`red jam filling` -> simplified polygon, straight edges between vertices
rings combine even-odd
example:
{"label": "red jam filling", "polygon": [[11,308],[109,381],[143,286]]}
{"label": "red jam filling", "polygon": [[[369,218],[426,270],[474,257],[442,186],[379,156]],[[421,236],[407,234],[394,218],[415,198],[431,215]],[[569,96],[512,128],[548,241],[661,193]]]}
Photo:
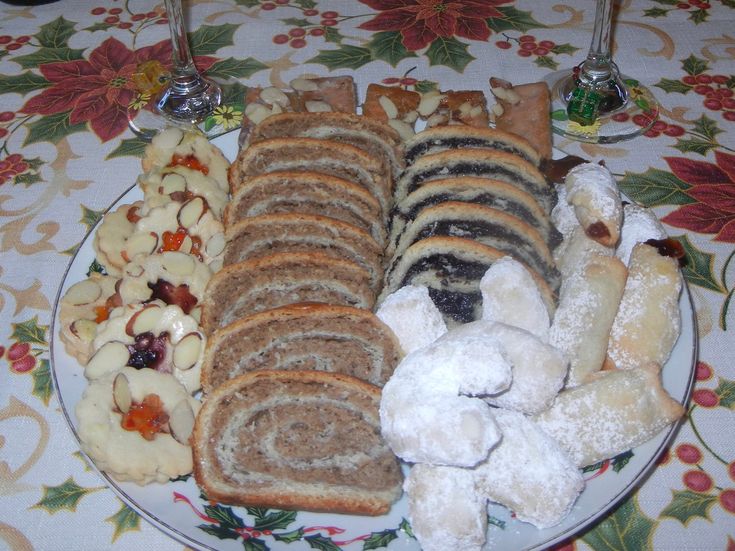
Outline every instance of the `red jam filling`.
{"label": "red jam filling", "polygon": [[157,394],[147,394],[141,403],[133,403],[128,411],[122,416],[121,425],[123,429],[130,431],[136,431],[140,433],[143,438],[149,441],[153,440],[156,434],[166,431],[168,424],[169,418],[168,414],[164,411],[163,404],[160,398]]}

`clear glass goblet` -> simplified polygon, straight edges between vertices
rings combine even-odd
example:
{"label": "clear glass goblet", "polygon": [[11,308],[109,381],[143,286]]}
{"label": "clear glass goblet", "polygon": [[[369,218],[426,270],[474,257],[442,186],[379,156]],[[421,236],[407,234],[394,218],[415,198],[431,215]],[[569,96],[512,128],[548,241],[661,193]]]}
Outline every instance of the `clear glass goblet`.
{"label": "clear glass goblet", "polygon": [[613,0],[597,0],[594,29],[590,49],[585,60],[573,69],[554,72],[545,79],[551,89],[552,125],[555,133],[579,141],[595,143],[613,143],[633,138],[647,131],[659,117],[659,105],[651,91],[635,79],[621,74],[611,55],[611,34],[613,10]]}

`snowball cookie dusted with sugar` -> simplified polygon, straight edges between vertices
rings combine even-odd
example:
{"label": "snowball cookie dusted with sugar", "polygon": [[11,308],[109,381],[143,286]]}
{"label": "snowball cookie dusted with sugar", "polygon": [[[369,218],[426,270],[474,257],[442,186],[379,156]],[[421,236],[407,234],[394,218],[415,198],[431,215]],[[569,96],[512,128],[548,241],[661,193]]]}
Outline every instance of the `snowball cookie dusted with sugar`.
{"label": "snowball cookie dusted with sugar", "polygon": [[471,467],[486,457],[499,438],[490,407],[480,399],[471,396],[497,393],[509,386],[511,379],[510,366],[504,356],[501,342],[486,335],[457,335],[450,331],[432,344],[411,353],[400,363],[383,389],[380,411],[383,436],[396,455],[410,462]]}
{"label": "snowball cookie dusted with sugar", "polygon": [[103,275],[93,271],[89,277],[76,283],[69,288],[59,302],[60,338],[64,345],[66,352],[77,359],[82,365],[86,364],[94,351],[93,341],[97,333],[98,323],[102,321],[108,316],[110,309],[110,304],[116,300],[116,286],[119,280],[117,277]]}
{"label": "snowball cookie dusted with sugar", "polygon": [[528,271],[522,264],[510,257],[505,257],[491,265],[480,281],[480,289],[482,297],[482,319],[499,322],[529,331],[543,342],[548,342],[550,322],[548,311],[540,291],[534,279]]}
{"label": "snowball cookie dusted with sugar", "polygon": [[100,325],[93,343],[95,351],[85,368],[85,376],[92,381],[118,371],[127,365],[138,369],[149,368],[164,373],[172,374],[189,392],[194,393],[200,388],[200,374],[206,340],[195,319],[185,314],[179,306],[174,305],[168,306],[159,301],[144,304],[127,305],[115,309],[107,320]]}
{"label": "snowball cookie dusted with sugar", "polygon": [[552,208],[550,217],[552,222],[557,229],[565,238],[574,231],[575,228],[580,227],[580,223],[576,216],[573,208],[567,201],[567,192],[566,188],[563,184],[555,186],[557,194],[557,204]]}
{"label": "snowball cookie dusted with sugar", "polygon": [[421,545],[422,551],[446,551],[450,550],[479,551],[485,541],[487,528],[486,499],[477,492],[474,481],[475,477],[473,470],[453,467],[418,464],[412,467],[404,483],[404,488],[408,497],[408,513],[413,532]]}
{"label": "snowball cookie dusted with sugar", "polygon": [[623,220],[620,239],[615,254],[624,264],[629,265],[631,254],[634,246],[639,243],[643,243],[651,239],[663,239],[667,237],[666,233],[663,226],[651,209],[633,204],[626,204],[623,208]]}
{"label": "snowball cookie dusted with sugar", "polygon": [[452,330],[457,339],[484,338],[494,339],[502,344],[503,354],[512,367],[512,381],[509,388],[484,396],[484,400],[492,405],[529,414],[535,414],[549,407],[562,387],[567,373],[567,361],[557,349],[541,341],[528,331],[501,323],[479,320],[458,327]]}
{"label": "snowball cookie dusted with sugar", "polygon": [[440,312],[431,299],[427,287],[416,285],[407,285],[388,295],[377,309],[376,314],[383,322],[391,328],[397,337],[403,350],[406,354],[430,344],[447,332],[446,324]]}
{"label": "snowball cookie dusted with sugar", "polygon": [[[90,382],[75,409],[79,423],[78,432],[83,450],[93,461],[97,467],[119,481],[131,481],[141,485],[153,482],[166,483],[169,479],[189,474],[193,469],[192,454],[188,441],[200,405],[179,382],[170,375],[147,369],[138,370],[125,366],[119,371]],[[150,420],[139,425],[139,430],[133,429],[135,415],[125,416],[132,411],[141,416],[147,410]],[[123,423],[132,429],[123,428]]]}
{"label": "snowball cookie dusted with sugar", "polygon": [[519,520],[533,524],[540,529],[556,525],[565,518],[584,487],[584,480],[581,473],[555,440],[538,427],[536,423],[520,413],[498,408],[494,413],[503,435],[501,442],[475,470],[477,487],[481,495],[510,508]]}
{"label": "snowball cookie dusted with sugar", "polygon": [[601,165],[593,163],[584,163],[571,169],[565,179],[565,186],[567,193],[567,202],[573,206],[577,218],[589,237],[608,247],[614,247],[619,239],[620,227],[622,219],[622,202],[617,184],[613,176],[607,168]]}

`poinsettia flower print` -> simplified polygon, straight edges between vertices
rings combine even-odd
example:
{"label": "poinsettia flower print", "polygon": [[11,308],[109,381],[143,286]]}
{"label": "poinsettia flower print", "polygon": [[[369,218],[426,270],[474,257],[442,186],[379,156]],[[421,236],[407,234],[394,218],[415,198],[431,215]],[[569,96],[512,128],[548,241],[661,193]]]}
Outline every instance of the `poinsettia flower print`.
{"label": "poinsettia flower print", "polygon": [[679,208],[663,218],[664,222],[673,226],[701,233],[715,234],[714,241],[735,242],[735,155],[717,151],[715,155],[715,163],[676,157],[665,158],[674,175],[691,186],[685,193],[697,201]]}
{"label": "poinsettia flower print", "polygon": [[400,31],[403,45],[409,50],[414,51],[420,50],[432,43],[437,37],[448,38],[457,36],[474,40],[487,40],[490,35],[487,19],[504,17],[496,6],[513,2],[510,0],[359,0],[373,9],[381,11],[376,17],[360,25],[360,28],[373,31]]}
{"label": "poinsettia flower print", "polygon": [[[92,131],[103,141],[113,139],[125,131],[128,125],[127,108],[137,92],[131,77],[140,63],[150,60],[156,60],[169,67],[171,61],[171,40],[165,40],[151,46],[132,51],[116,38],[108,38],[90,53],[87,59],[42,64],[39,68],[43,75],[52,85],[26,102],[21,111],[28,114],[51,115],[68,112],[70,124],[88,123]],[[198,57],[194,59],[199,69],[206,70],[216,59],[208,57]]]}

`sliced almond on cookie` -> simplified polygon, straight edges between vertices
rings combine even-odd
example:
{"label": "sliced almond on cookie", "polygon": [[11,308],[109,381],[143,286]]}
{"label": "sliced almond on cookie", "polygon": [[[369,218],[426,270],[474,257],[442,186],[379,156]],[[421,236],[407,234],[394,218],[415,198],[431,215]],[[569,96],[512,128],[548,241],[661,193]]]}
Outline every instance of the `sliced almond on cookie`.
{"label": "sliced almond on cookie", "polygon": [[92,342],[96,335],[97,331],[97,325],[94,320],[84,319],[79,319],[72,322],[70,326],[70,330],[77,338],[86,343]]}
{"label": "sliced almond on cookie", "polygon": [[165,270],[173,275],[182,277],[192,275],[196,268],[196,260],[191,256],[183,252],[167,252],[162,259],[162,265]]}
{"label": "sliced almond on cookie", "polygon": [[130,357],[127,346],[121,342],[117,341],[111,341],[103,345],[90,359],[85,368],[85,376],[89,379],[96,379],[108,373],[117,371],[126,365]]}
{"label": "sliced almond on cookie", "polygon": [[153,330],[161,320],[163,313],[163,309],[159,306],[155,304],[150,304],[145,307],[134,314],[126,324],[126,334],[133,336],[142,334]]}
{"label": "sliced almond on cookie", "polygon": [[126,375],[122,373],[118,373],[114,378],[112,388],[113,401],[120,412],[124,414],[128,412],[132,404],[132,395],[128,379]]}
{"label": "sliced almond on cookie", "polygon": [[217,256],[222,253],[225,247],[226,243],[225,237],[223,231],[215,234],[207,241],[205,250],[208,255],[212,257]]}
{"label": "sliced almond on cookie", "polygon": [[178,222],[181,227],[189,229],[199,222],[206,210],[206,205],[204,200],[201,196],[196,196],[184,204],[179,211],[177,217]]}
{"label": "sliced almond on cookie", "polygon": [[190,369],[196,364],[200,357],[203,341],[202,335],[197,332],[193,332],[184,336],[175,346],[173,352],[173,363],[176,368],[183,371]]}
{"label": "sliced almond on cookie", "polygon": [[127,258],[132,259],[138,254],[144,254],[149,255],[153,253],[157,250],[159,242],[157,234],[153,232],[143,232],[132,235],[126,242],[124,251]]}
{"label": "sliced almond on cookie", "polygon": [[188,401],[184,399],[179,402],[170,413],[169,420],[169,430],[172,437],[182,445],[189,446],[189,440],[193,431],[195,420],[195,416],[192,408]]}
{"label": "sliced almond on cookie", "polygon": [[186,179],[182,175],[174,173],[169,173],[162,178],[160,188],[161,193],[165,195],[169,195],[176,192],[185,191],[186,189]]}
{"label": "sliced almond on cookie", "polygon": [[86,279],[74,284],[74,285],[69,288],[62,299],[65,303],[76,306],[79,306],[93,303],[101,297],[102,290],[99,284],[95,281],[91,279]]}

